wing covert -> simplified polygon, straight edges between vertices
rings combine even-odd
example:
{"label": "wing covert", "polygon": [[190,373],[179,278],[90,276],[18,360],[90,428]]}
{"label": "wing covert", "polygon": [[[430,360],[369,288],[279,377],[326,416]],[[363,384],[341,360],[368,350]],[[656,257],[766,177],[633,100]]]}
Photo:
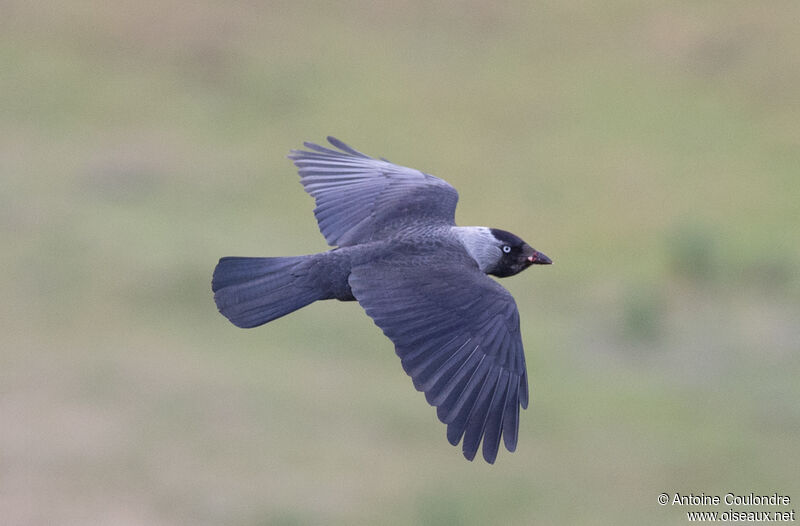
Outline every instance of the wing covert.
{"label": "wing covert", "polygon": [[297,167],[305,190],[315,198],[316,206],[314,211],[321,232],[330,246],[348,246],[376,240],[418,223],[453,225],[458,195],[455,189],[445,181],[421,171],[393,164],[384,159],[374,159],[329,136],[328,141],[339,150],[330,149],[309,142],[303,143],[308,150],[292,150],[289,156]]}

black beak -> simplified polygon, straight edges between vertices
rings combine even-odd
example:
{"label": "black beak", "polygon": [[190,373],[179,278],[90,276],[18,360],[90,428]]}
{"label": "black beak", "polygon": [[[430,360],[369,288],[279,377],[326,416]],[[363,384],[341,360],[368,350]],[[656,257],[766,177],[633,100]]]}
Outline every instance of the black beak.
{"label": "black beak", "polygon": [[548,264],[552,264],[552,260],[544,254],[535,250],[534,250],[532,255],[528,256],[527,260],[529,264],[540,264],[544,265]]}

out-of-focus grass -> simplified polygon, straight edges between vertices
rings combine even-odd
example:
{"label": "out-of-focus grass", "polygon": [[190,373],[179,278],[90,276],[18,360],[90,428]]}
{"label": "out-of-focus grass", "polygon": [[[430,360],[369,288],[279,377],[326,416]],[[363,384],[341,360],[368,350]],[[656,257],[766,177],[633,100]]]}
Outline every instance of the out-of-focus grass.
{"label": "out-of-focus grass", "polygon": [[[3,343],[0,366],[0,514],[12,524],[506,523],[675,524],[685,511],[656,505],[660,492],[774,492],[797,497],[800,343],[800,251],[797,234],[800,152],[800,47],[794,2],[637,4],[516,3],[501,7],[450,2],[397,4],[114,2],[63,3],[5,2],[0,23],[0,135]],[[443,176],[460,190],[459,224],[486,224],[515,231],[557,262],[503,282],[520,304],[534,403],[522,416],[520,447],[491,466],[467,462],[445,441],[444,428],[402,371],[389,343],[355,304],[320,303],[255,331],[238,331],[216,313],[208,286],[214,263],[222,255],[285,255],[326,249],[286,154],[304,140],[319,140],[334,134],[360,149]]]}

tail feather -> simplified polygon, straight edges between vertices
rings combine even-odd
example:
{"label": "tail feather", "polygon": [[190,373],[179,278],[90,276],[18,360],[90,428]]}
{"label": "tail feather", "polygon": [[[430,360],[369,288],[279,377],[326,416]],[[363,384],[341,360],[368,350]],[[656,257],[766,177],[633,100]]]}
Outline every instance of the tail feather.
{"label": "tail feather", "polygon": [[303,263],[307,261],[307,256],[264,258],[226,257],[221,259],[215,269],[212,280],[212,289],[218,310],[235,325],[242,328],[249,328],[258,326],[290,313],[321,298],[319,292],[308,286],[304,278],[305,273]]}

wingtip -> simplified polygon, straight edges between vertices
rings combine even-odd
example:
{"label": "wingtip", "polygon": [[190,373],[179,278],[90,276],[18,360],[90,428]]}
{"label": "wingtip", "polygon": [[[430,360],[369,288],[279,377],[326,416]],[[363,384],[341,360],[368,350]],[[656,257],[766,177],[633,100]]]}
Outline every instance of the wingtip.
{"label": "wingtip", "polygon": [[332,136],[327,136],[327,139],[330,144],[342,151],[346,153],[354,156],[369,159],[371,158],[369,156],[353,148],[344,142]]}
{"label": "wingtip", "polygon": [[447,432],[447,439],[450,444],[456,447],[461,440],[463,435],[463,431],[457,435],[457,431],[452,425],[448,425]]}
{"label": "wingtip", "polygon": [[506,448],[509,452],[513,452],[516,450],[517,446],[518,437],[514,436],[509,438],[504,433],[504,444]]}
{"label": "wingtip", "polygon": [[[485,447],[483,447],[482,454],[483,459],[489,464],[492,465],[495,463],[498,453],[498,449],[496,448],[493,450],[489,450]],[[464,457],[471,462],[474,461],[477,454],[478,448],[470,449],[471,450],[462,449],[462,453]]]}
{"label": "wingtip", "polygon": [[347,144],[333,136],[328,135],[326,139],[328,143],[338,149],[343,151],[348,152],[352,149]]}
{"label": "wingtip", "polygon": [[496,449],[494,452],[487,452],[485,448],[484,447],[483,453],[483,457],[484,459],[488,464],[492,465],[495,463],[498,453]]}
{"label": "wingtip", "polygon": [[474,461],[475,456],[477,452],[477,450],[472,450],[468,451],[466,450],[462,450],[463,456],[468,460],[471,462]]}
{"label": "wingtip", "polygon": [[290,150],[289,159],[300,159],[308,157],[315,157],[321,154],[326,156],[335,155],[341,155],[340,152],[322,146],[316,143],[309,141],[304,141],[303,146],[309,150],[295,149]]}

